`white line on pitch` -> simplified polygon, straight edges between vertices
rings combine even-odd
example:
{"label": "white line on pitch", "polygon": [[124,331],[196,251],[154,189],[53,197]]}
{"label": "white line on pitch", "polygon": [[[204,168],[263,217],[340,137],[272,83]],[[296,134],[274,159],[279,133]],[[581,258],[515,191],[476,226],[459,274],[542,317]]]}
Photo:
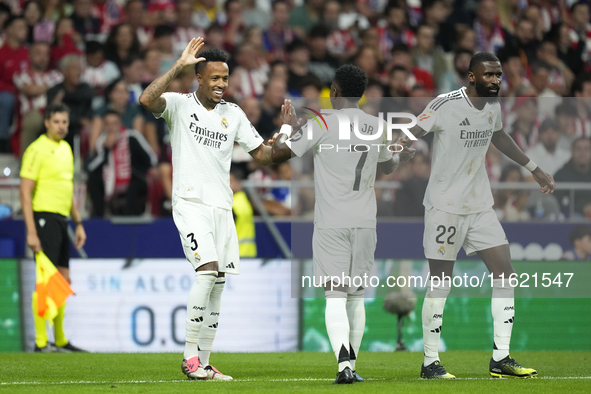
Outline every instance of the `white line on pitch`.
{"label": "white line on pitch", "polygon": [[[3,385],[56,385],[79,384],[128,384],[147,383],[151,384],[158,383],[192,383],[193,381],[186,379],[182,379],[180,380],[136,380],[114,381],[72,381],[50,382],[0,382],[0,386]],[[287,379],[235,379],[234,382],[288,382],[311,381],[331,381],[334,379],[306,378],[294,378],[290,379],[286,378]],[[591,379],[591,376],[569,377],[562,377],[540,376],[533,379],[558,380],[570,380]],[[391,378],[393,379],[383,378],[368,378],[367,381],[408,380],[424,380],[419,378],[401,379]],[[491,378],[458,378],[454,380],[498,380]]]}

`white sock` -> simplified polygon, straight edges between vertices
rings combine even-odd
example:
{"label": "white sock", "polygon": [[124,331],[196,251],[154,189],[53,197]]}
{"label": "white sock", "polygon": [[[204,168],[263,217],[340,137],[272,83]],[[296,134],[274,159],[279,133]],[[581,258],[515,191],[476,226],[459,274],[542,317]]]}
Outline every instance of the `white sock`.
{"label": "white sock", "polygon": [[185,336],[186,338],[184,357],[187,360],[198,355],[198,344],[199,334],[203,323],[205,310],[209,304],[209,298],[217,276],[217,271],[197,271],[195,280],[189,293],[187,305],[186,332]]}
{"label": "white sock", "polygon": [[206,310],[202,327],[200,331],[198,343],[199,343],[199,358],[200,364],[204,367],[209,365],[209,359],[213,343],[217,332],[221,305],[221,297],[225,284],[225,278],[217,278],[217,279],[210,295],[209,304]]}
{"label": "white sock", "polygon": [[349,324],[347,316],[346,304],[347,302],[346,293],[334,291],[326,291],[326,302],[325,319],[327,331],[333,351],[337,359],[338,365],[338,371],[340,372],[347,367],[351,368],[349,349]]}
{"label": "white sock", "polygon": [[514,318],[514,287],[509,285],[508,280],[504,279],[504,288],[502,279],[493,279],[493,286],[491,304],[491,309],[494,326],[494,334],[493,359],[498,362],[509,355],[509,348]]}
{"label": "white sock", "polygon": [[358,356],[361,342],[363,337],[365,326],[365,319],[366,319],[364,303],[364,289],[348,294],[346,308],[350,331],[349,336],[350,350],[350,357],[351,369],[355,371],[356,360]]}
{"label": "white sock", "polygon": [[436,287],[431,290],[431,283],[429,283],[422,310],[422,321],[424,345],[424,365],[427,366],[435,361],[439,360],[438,350],[442,325],[442,316],[447,297],[450,291],[450,283]]}

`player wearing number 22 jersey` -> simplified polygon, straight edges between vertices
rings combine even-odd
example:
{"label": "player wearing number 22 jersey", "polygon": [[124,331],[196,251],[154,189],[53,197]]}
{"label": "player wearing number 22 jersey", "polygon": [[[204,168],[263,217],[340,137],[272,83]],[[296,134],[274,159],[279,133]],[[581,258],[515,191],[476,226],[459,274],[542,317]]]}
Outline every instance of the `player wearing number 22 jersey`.
{"label": "player wearing number 22 jersey", "polygon": [[489,374],[494,377],[531,377],[537,374],[535,370],[523,367],[508,355],[515,310],[513,287],[501,279],[515,273],[511,263],[507,238],[492,208],[493,199],[485,166],[485,156],[491,142],[505,155],[532,171],[534,178],[542,187],[541,192],[552,192],[554,187],[552,178],[529,160],[503,129],[498,94],[502,68],[496,56],[488,53],[479,53],[472,58],[469,70],[469,86],[434,98],[418,117],[417,124],[411,131],[417,136],[434,133],[432,169],[424,199],[425,211],[425,227],[423,243],[431,274],[431,284],[428,288],[423,307],[423,332],[425,356],[420,377],[445,379],[456,378],[442,367],[439,360],[438,351],[444,305],[452,283],[442,278],[451,277],[455,260],[461,246],[469,256],[477,253],[493,276],[491,307],[494,325],[493,355],[489,365]]}
{"label": "player wearing number 22 jersey", "polygon": [[[258,162],[264,165],[271,164],[271,147],[263,145],[263,140],[252,126],[243,112],[237,105],[225,102],[222,97],[228,85],[229,74],[226,55],[215,48],[198,54],[203,44],[203,38],[192,39],[178,61],[166,72],[147,87],[140,97],[140,103],[158,118],[162,117],[167,121],[170,131],[172,154],[173,176],[172,206],[174,222],[177,227],[186,258],[193,266],[196,276],[188,297],[184,357],[181,367],[182,372],[190,379],[233,380],[230,376],[223,374],[209,364],[210,354],[219,323],[221,296],[225,283],[225,274],[238,274],[240,269],[238,242],[232,214],[232,192],[229,185],[231,158],[234,142],[238,142]],[[169,83],[187,66],[194,66],[199,87],[197,91],[189,94],[164,93]]]}

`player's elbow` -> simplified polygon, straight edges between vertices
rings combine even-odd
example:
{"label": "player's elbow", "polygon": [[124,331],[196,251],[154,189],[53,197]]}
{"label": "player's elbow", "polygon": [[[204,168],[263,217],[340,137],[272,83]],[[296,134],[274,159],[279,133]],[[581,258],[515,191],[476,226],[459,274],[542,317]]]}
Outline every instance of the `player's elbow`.
{"label": "player's elbow", "polygon": [[139,102],[144,108],[149,109],[150,103],[150,101],[143,91],[139,98]]}

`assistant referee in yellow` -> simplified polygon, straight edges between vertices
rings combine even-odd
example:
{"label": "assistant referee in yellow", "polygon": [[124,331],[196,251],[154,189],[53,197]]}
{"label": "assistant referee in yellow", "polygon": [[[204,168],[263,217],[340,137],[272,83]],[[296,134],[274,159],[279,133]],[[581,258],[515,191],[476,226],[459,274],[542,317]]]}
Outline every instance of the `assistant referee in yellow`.
{"label": "assistant referee in yellow", "polygon": [[[69,267],[70,254],[67,227],[67,218],[70,214],[76,226],[75,247],[80,248],[85,244],[86,236],[82,222],[73,202],[73,189],[74,165],[72,149],[68,143],[63,140],[68,133],[69,117],[69,109],[64,103],[53,103],[45,109],[44,122],[47,132],[43,134],[26,149],[22,159],[20,196],[27,232],[27,244],[36,253],[42,250],[70,284]],[[72,345],[66,338],[63,325],[64,320],[65,304],[58,309],[58,314],[54,320],[55,344],[48,343],[45,320],[36,314],[37,306],[36,293],[34,293],[32,306],[35,324],[35,352],[70,352],[82,350]]]}

